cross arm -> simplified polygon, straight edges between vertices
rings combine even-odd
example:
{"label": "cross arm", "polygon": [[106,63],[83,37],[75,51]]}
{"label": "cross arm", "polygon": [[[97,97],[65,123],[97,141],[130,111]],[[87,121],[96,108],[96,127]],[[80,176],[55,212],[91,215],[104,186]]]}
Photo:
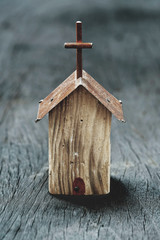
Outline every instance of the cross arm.
{"label": "cross arm", "polygon": [[87,49],[88,48],[92,48],[92,43],[86,43],[82,42],[82,23],[81,21],[77,21],[76,24],[76,42],[66,43],[64,45],[65,48],[71,48],[76,49],[77,66],[77,79],[81,77],[82,77],[82,50],[83,48]]}
{"label": "cross arm", "polygon": [[91,43],[76,42],[74,43],[75,42],[71,43],[65,43],[64,46],[66,48],[75,48],[79,49],[86,48],[92,48],[93,44]]}

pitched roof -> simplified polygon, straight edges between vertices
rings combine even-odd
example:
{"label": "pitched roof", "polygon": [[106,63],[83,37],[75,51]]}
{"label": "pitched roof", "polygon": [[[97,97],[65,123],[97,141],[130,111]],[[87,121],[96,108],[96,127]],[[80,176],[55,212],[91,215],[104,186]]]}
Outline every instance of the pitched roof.
{"label": "pitched roof", "polygon": [[43,100],[40,101],[39,106],[38,113],[36,121],[38,121],[42,119],[45,115],[55,107],[66,97],[72,92],[79,86],[83,86],[85,88],[98,100],[119,120],[120,120],[124,122],[123,114],[122,105],[121,101],[118,100],[101,86],[96,80],[91,77],[88,73],[83,70],[83,77],[78,79],[76,79],[76,71],[74,72],[63,82]]}

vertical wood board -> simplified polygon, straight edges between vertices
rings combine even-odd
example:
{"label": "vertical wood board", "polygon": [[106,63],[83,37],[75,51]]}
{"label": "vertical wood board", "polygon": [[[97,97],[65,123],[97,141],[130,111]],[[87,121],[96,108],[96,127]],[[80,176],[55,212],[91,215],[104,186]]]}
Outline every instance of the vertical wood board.
{"label": "vertical wood board", "polygon": [[56,106],[53,110],[49,112],[49,191],[53,194],[60,194],[73,195],[73,183],[76,178],[82,178],[85,184],[85,195],[98,194],[105,194],[109,192],[110,188],[110,139],[111,117],[111,113],[94,97],[87,91],[84,87],[80,86],[66,98]]}

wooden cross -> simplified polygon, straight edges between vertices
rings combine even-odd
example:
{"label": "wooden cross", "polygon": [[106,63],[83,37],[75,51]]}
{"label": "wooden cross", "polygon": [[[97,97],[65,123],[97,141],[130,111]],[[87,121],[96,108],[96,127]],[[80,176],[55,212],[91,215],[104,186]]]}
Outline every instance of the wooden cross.
{"label": "wooden cross", "polygon": [[92,48],[93,43],[83,43],[82,40],[82,23],[81,21],[77,21],[76,24],[76,42],[70,43],[66,43],[64,44],[65,48],[74,48],[78,49],[76,51],[77,69],[77,80],[80,77],[82,77],[82,48]]}

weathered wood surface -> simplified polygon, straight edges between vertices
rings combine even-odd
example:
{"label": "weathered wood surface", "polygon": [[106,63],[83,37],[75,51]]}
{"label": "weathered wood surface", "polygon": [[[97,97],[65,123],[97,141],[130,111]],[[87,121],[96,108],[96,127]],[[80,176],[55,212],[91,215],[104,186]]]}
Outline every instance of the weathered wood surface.
{"label": "weathered wood surface", "polygon": [[76,193],[73,188],[73,184],[76,178],[80,178],[84,181],[85,187],[84,195],[101,194],[107,194],[110,190],[110,137],[111,117],[111,113],[93,96],[82,86],[80,86],[49,113],[49,191],[53,194],[62,194],[75,195]]}
{"label": "weathered wood surface", "polygon": [[[33,1],[9,0],[1,1],[0,2],[0,149],[1,172],[0,211],[0,239],[6,240],[33,239],[70,239],[139,239],[160,239],[160,163],[159,158],[160,126],[160,85],[159,81],[160,71],[160,12],[160,2],[156,0],[150,1],[85,1],[85,5],[73,0],[65,1],[47,1],[37,0]],[[89,73],[110,92],[123,101],[125,116],[127,123],[123,125],[113,117],[111,136],[112,153],[111,166],[111,192],[108,196],[79,198],[71,197],[54,197],[48,193],[48,122],[46,118],[38,124],[33,123],[36,117],[38,100],[46,96],[68,76],[74,71],[75,61],[75,51],[65,51],[63,47],[64,41],[69,41],[75,37],[74,21],[81,19],[84,23],[85,39],[92,40],[94,44],[93,51],[84,51],[84,68]]]}
{"label": "weathered wood surface", "polygon": [[64,81],[46,97],[45,98],[44,100],[40,100],[39,103],[39,107],[36,122],[42,119],[43,117],[66,97],[77,88],[77,87],[82,86],[85,88],[98,100],[119,120],[124,121],[122,106],[122,101],[117,99],[105,89],[92,77],[84,70],[83,71],[83,77],[77,79],[76,76],[76,71],[75,71]]}

